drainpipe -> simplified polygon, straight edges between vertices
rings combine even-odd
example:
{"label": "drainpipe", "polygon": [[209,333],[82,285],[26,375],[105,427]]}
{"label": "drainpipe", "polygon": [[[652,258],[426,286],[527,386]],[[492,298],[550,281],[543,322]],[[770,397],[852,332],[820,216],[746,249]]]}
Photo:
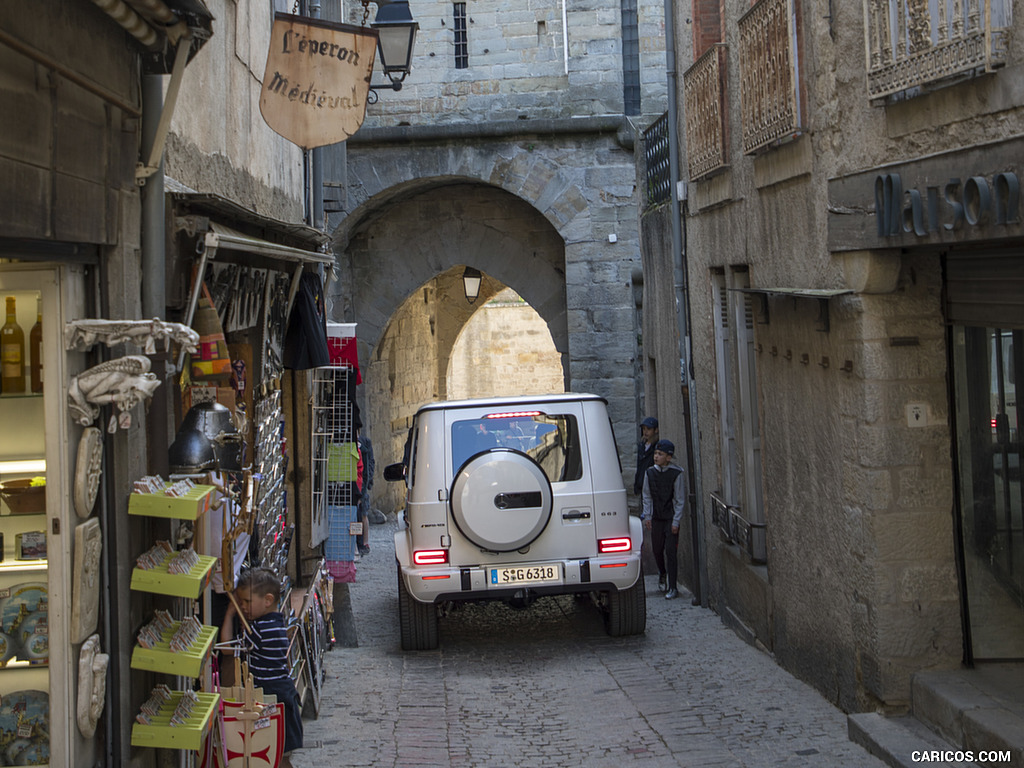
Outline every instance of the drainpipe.
{"label": "drainpipe", "polygon": [[687,385],[689,412],[687,428],[688,450],[688,469],[691,485],[689,504],[691,512],[691,545],[694,558],[692,576],[694,587],[693,605],[706,604],[707,594],[706,562],[704,552],[704,520],[697,404],[692,369],[688,292],[688,281],[682,209],[680,203],[680,168],[678,146],[678,81],[675,56],[675,20],[673,0],[665,0],[666,57],[671,197],[671,238],[675,272],[675,288],[677,307],[677,320],[680,351],[681,380]]}
{"label": "drainpipe", "polygon": [[[142,215],[141,235],[142,239],[142,279],[141,312],[143,318],[163,318],[166,312],[165,270],[166,250],[164,175],[164,162],[162,151],[155,171],[146,179],[141,189]],[[162,352],[154,357],[155,373],[163,383],[155,392],[149,412],[152,416],[148,425],[148,455],[150,472],[166,476],[169,472],[167,449],[169,445],[167,419],[169,400],[167,395],[169,383],[166,378],[168,353]],[[143,114],[141,127],[143,147],[147,156],[156,141],[164,105],[163,92],[163,77],[159,75],[144,75],[142,87]],[[185,39],[178,44],[188,46]]]}
{"label": "drainpipe", "polygon": [[[311,191],[310,224],[313,228],[323,231],[325,229],[324,214],[323,173],[323,147],[317,147],[311,150]],[[321,16],[321,5],[320,0],[310,0],[310,17],[318,20]]]}

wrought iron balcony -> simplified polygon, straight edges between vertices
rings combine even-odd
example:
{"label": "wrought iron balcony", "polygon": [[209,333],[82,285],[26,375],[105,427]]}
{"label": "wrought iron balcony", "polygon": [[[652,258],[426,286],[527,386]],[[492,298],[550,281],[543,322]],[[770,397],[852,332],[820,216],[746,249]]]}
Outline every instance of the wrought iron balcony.
{"label": "wrought iron balcony", "polygon": [[688,177],[693,180],[709,176],[727,167],[726,121],[727,109],[725,98],[726,92],[726,45],[715,44],[699,57],[683,75]]}
{"label": "wrought iron balcony", "polygon": [[668,116],[666,112],[653,122],[643,133],[645,151],[646,201],[647,207],[658,205],[671,200],[671,180],[670,141]]}
{"label": "wrought iron balcony", "polygon": [[873,99],[981,72],[988,72],[1006,63],[1008,37],[1011,15],[1009,0],[869,0],[866,5],[867,27],[866,46],[868,95]]}
{"label": "wrought iron balcony", "polygon": [[752,563],[763,565],[766,561],[766,523],[752,523],[745,518],[740,508],[726,503],[719,494],[712,492],[710,496],[712,515],[712,524],[719,528],[723,540],[727,543],[736,545],[749,556]]}
{"label": "wrought iron balcony", "polygon": [[792,0],[761,0],[739,19],[739,54],[742,137],[743,152],[750,154],[793,138],[802,132],[798,51],[796,21]]}

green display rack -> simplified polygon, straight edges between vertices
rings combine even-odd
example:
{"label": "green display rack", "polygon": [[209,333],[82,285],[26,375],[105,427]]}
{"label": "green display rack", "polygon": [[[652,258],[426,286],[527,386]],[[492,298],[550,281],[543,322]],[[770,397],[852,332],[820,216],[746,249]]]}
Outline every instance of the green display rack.
{"label": "green display rack", "polygon": [[218,631],[216,627],[204,626],[197,640],[185,651],[171,651],[170,641],[182,622],[175,622],[163,635],[161,642],[156,647],[149,649],[137,645],[133,650],[130,667],[134,669],[150,671],[192,678],[199,677],[203,664],[215,641]]}
{"label": "green display rack", "polygon": [[128,511],[130,515],[178,519],[193,521],[209,510],[213,499],[215,487],[207,485],[195,485],[185,496],[175,497],[167,496],[161,493],[130,493]]}
{"label": "green display rack", "polygon": [[172,574],[167,572],[167,566],[174,553],[170,553],[157,568],[146,570],[133,568],[130,588],[133,590],[192,599],[197,599],[209,581],[210,575],[218,559],[211,556],[198,555],[198,563],[188,574]]}
{"label": "green display rack", "polygon": [[170,725],[170,719],[182,697],[181,692],[173,692],[171,697],[152,720],[150,725],[135,723],[132,728],[131,742],[132,746],[176,749],[177,750],[200,750],[205,736],[209,729],[220,698],[218,693],[197,693],[199,701],[190,718],[184,723],[177,725]]}

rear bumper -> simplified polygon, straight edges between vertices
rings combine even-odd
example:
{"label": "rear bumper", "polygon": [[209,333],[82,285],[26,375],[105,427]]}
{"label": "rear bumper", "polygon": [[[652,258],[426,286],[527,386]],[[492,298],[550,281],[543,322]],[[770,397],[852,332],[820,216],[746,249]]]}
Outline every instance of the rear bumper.
{"label": "rear bumper", "polygon": [[[536,595],[553,595],[595,591],[628,589],[636,583],[640,572],[640,552],[632,552],[581,559],[557,560],[544,560],[544,565],[558,565],[560,572],[559,580],[554,581],[508,585],[494,583],[492,569],[503,567],[496,565],[458,567],[446,566],[400,566],[400,571],[410,595],[420,602],[433,603],[456,600],[481,600],[510,598],[527,590]],[[509,567],[528,568],[534,563],[508,563]]]}

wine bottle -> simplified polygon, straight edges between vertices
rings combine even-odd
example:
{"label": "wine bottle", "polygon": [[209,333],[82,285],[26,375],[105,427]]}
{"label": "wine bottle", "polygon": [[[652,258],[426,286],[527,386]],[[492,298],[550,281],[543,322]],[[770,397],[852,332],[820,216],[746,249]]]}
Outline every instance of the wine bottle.
{"label": "wine bottle", "polygon": [[30,371],[30,387],[32,393],[41,393],[43,388],[42,341],[42,299],[40,295],[37,299],[37,318],[36,322],[30,331],[29,351]]}
{"label": "wine bottle", "polygon": [[18,324],[16,317],[16,298],[9,295],[6,299],[6,322],[0,329],[0,374],[4,394],[25,393],[25,347],[24,332]]}

